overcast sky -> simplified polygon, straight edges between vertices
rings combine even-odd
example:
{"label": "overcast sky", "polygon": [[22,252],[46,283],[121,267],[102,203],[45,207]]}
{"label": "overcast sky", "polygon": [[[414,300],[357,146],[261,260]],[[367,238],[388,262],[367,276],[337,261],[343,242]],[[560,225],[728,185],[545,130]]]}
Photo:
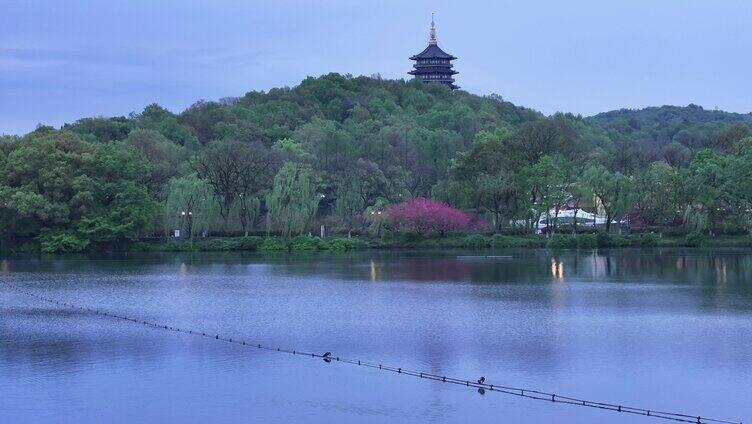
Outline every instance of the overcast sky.
{"label": "overcast sky", "polygon": [[752,111],[752,0],[638,0],[464,1],[276,0],[272,1],[106,0],[0,0],[0,134],[26,133],[40,123],[58,126],[85,116],[125,115],[155,102],[177,112],[200,99],[211,100],[279,86],[294,86],[307,76],[334,72],[368,75],[379,73],[386,78],[404,78],[412,63],[407,58],[426,47],[431,12],[435,12],[440,47],[456,56],[457,82],[464,90],[478,94],[498,93],[510,101],[548,113],[567,111],[588,115],[617,108],[690,103],[744,113]]}

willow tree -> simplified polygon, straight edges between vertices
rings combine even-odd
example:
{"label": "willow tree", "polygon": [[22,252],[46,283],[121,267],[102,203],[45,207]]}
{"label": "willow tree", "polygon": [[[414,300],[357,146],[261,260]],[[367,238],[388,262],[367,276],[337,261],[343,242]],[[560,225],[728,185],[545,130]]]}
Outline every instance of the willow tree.
{"label": "willow tree", "polygon": [[[225,230],[229,230],[229,221],[233,210],[238,200],[242,201],[239,210],[248,212],[249,205],[242,198],[249,199],[260,195],[270,184],[278,163],[277,154],[258,142],[247,143],[235,140],[212,141],[195,160],[193,164],[199,176],[212,186],[219,205],[219,211],[224,221]],[[247,223],[241,216],[241,224]],[[244,226],[243,230],[247,231],[248,227]]]}
{"label": "willow tree", "polygon": [[733,204],[733,197],[730,190],[734,187],[740,187],[740,183],[735,181],[734,175],[744,175],[744,168],[748,168],[749,164],[739,167],[734,166],[732,157],[717,152],[709,149],[702,149],[696,153],[691,162],[687,171],[687,177],[685,181],[690,197],[689,205],[685,214],[685,220],[689,227],[698,232],[707,231],[713,236],[713,230],[717,223],[728,214],[729,206]]}
{"label": "willow tree", "polygon": [[208,232],[212,224],[219,220],[219,207],[216,201],[212,186],[204,180],[194,174],[183,177],[170,179],[167,189],[167,197],[165,205],[165,213],[168,223],[173,227],[178,227],[185,230],[186,236],[191,239],[198,233]]}
{"label": "willow tree", "polygon": [[258,197],[246,195],[241,192],[239,199],[236,203],[237,213],[238,218],[245,236],[249,236],[249,229],[251,229],[259,216],[261,203]]}
{"label": "willow tree", "polygon": [[293,233],[302,234],[317,211],[320,198],[316,191],[317,186],[311,168],[303,164],[287,161],[281,168],[275,177],[273,189],[266,199],[266,205],[268,210],[267,223],[270,230],[273,224],[281,228],[283,236],[288,237]]}
{"label": "willow tree", "polygon": [[634,196],[633,183],[633,179],[619,172],[613,172],[601,165],[590,165],[585,170],[581,179],[582,186],[588,191],[603,209],[606,215],[605,230],[607,234],[610,230],[611,224],[613,220],[619,220],[629,209],[632,205],[632,201]]}
{"label": "willow tree", "polygon": [[[558,215],[560,210],[570,196],[571,183],[568,179],[568,163],[564,157],[559,155],[554,156],[544,155],[539,161],[523,169],[527,190],[531,196],[530,200],[531,208],[534,213],[534,222],[537,223],[541,216],[545,215],[547,224],[552,227],[555,231],[558,225]],[[553,218],[551,211],[554,211]]]}

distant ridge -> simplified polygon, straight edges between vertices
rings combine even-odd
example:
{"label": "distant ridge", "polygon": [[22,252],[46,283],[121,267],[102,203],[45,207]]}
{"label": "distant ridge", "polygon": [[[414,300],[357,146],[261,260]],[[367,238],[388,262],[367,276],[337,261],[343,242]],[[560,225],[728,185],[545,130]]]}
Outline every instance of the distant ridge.
{"label": "distant ridge", "polygon": [[730,112],[719,110],[708,110],[698,105],[690,104],[686,106],[677,106],[669,105],[648,107],[640,109],[630,109],[626,108],[600,113],[586,118],[587,121],[603,125],[607,125],[614,120],[627,119],[636,120],[643,124],[662,122],[675,122],[678,120],[683,122],[707,123],[711,122],[734,123],[752,123],[752,112],[746,114]]}
{"label": "distant ridge", "polygon": [[708,110],[694,104],[686,106],[671,106],[649,107],[641,109],[622,109],[602,113],[586,118],[585,121],[602,128],[611,134],[617,134],[637,141],[662,143],[675,142],[688,146],[698,147],[707,145],[723,131],[733,131],[742,132],[746,131],[743,127],[752,126],[752,113],[743,114],[718,110]]}

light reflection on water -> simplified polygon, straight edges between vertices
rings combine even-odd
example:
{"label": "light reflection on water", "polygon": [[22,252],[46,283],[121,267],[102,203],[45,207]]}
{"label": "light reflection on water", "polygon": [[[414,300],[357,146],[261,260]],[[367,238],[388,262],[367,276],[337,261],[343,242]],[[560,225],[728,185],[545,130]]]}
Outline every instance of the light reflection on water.
{"label": "light reflection on water", "polygon": [[[482,373],[490,383],[520,385],[600,400],[736,419],[752,416],[747,397],[752,390],[752,253],[741,251],[626,250],[593,252],[506,251],[511,258],[470,256],[478,252],[367,252],[311,255],[185,254],[94,258],[11,258],[0,261],[0,278],[47,296],[185,327],[304,350],[323,351],[410,368],[470,378]],[[1,288],[0,415],[3,422],[247,422],[465,422],[503,416],[509,422],[636,422],[634,417],[518,399],[364,370],[294,358],[153,330],[84,313],[54,308]]]}

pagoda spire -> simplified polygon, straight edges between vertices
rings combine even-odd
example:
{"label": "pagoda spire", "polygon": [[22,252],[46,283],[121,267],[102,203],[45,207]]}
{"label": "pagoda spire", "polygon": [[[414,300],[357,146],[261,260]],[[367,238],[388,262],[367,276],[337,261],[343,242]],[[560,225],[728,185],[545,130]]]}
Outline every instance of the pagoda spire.
{"label": "pagoda spire", "polygon": [[430,30],[429,45],[437,45],[437,41],[436,34],[434,19],[434,14],[432,11],[432,17]]}

